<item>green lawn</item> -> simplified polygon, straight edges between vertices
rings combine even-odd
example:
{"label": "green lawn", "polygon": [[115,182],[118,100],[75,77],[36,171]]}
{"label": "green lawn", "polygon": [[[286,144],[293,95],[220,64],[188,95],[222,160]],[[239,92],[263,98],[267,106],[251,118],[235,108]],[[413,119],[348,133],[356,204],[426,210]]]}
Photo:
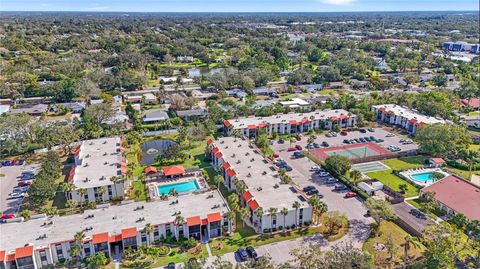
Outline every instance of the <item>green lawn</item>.
{"label": "green lawn", "polygon": [[367,173],[366,175],[373,179],[377,179],[385,185],[391,188],[396,191],[400,192],[400,190],[399,185],[404,184],[406,184],[408,188],[405,194],[403,195],[406,197],[410,197],[418,195],[418,189],[414,186],[406,181],[395,175],[391,169],[386,170],[382,171]]}
{"label": "green lawn", "polygon": [[140,181],[136,181],[132,183],[133,187],[131,191],[130,196],[131,197],[136,201],[146,201],[147,197],[146,189],[144,184]]}
{"label": "green lawn", "polygon": [[472,144],[469,146],[469,150],[473,150],[480,151],[480,144]]}
{"label": "green lawn", "polygon": [[243,233],[238,231],[231,235],[231,236],[220,239],[216,239],[211,242],[210,245],[213,255],[219,255],[230,252],[236,251],[240,247],[245,247],[250,245],[255,246],[259,246],[296,238],[315,234],[321,232],[321,227],[312,227],[310,228],[304,228],[292,231],[287,231],[285,234],[281,233],[276,234],[272,236],[268,234],[252,235],[251,232]]}
{"label": "green lawn", "polygon": [[393,170],[404,170],[416,168],[420,167],[425,166],[424,160],[427,158],[423,156],[414,156],[412,157],[405,157],[397,159],[391,159],[383,161],[382,162]]}
{"label": "green lawn", "polygon": [[[407,233],[397,225],[392,222],[383,221],[385,222],[381,222],[377,236],[370,237],[363,245],[363,250],[373,255],[375,264],[377,268],[390,268],[390,266],[396,267],[400,267],[403,263],[404,254],[403,247],[404,239],[407,235]],[[395,246],[397,246],[395,253],[392,260],[389,260],[390,256],[386,250],[380,251],[375,248],[376,245],[381,244],[385,245],[390,236]],[[411,246],[409,252],[409,260],[412,261],[421,258],[425,249],[424,245],[419,245],[421,246],[415,247]]]}
{"label": "green lawn", "polygon": [[202,250],[199,254],[195,255],[194,255],[189,251],[178,253],[179,249],[172,249],[172,251],[169,256],[161,257],[156,257],[156,262],[149,268],[156,268],[167,265],[169,262],[180,263],[186,262],[191,258],[204,258],[208,257],[208,253],[205,246],[201,244]]}

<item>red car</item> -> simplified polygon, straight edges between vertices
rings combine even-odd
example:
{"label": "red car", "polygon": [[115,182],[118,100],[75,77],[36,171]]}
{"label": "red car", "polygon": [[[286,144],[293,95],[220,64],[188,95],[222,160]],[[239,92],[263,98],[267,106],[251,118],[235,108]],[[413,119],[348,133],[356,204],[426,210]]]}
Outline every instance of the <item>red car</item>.
{"label": "red car", "polygon": [[33,183],[30,181],[21,181],[23,182],[19,182],[17,185],[18,187],[22,187],[29,186]]}
{"label": "red car", "polygon": [[302,147],[299,145],[295,145],[295,149],[298,150],[302,150]]}
{"label": "red car", "polygon": [[273,154],[272,155],[273,158],[278,158],[279,156],[279,154],[275,153]]}
{"label": "red car", "polygon": [[287,150],[287,152],[296,151],[296,148],[294,147],[289,147]]}
{"label": "red car", "polygon": [[339,133],[343,136],[346,136],[348,134],[347,131],[344,130]]}
{"label": "red car", "polygon": [[352,198],[357,196],[357,193],[353,192],[347,192],[344,197],[345,198]]}
{"label": "red car", "polygon": [[11,219],[15,218],[15,215],[13,214],[5,214],[1,216],[0,219],[4,220],[5,219]]}

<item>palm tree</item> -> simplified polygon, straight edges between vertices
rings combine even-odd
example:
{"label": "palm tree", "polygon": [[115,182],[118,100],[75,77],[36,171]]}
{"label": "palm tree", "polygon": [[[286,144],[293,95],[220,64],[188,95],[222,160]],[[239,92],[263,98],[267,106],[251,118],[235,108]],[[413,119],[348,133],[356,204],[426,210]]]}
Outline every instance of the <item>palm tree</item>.
{"label": "palm tree", "polygon": [[251,211],[247,208],[241,208],[239,211],[239,213],[243,221],[243,227],[245,227],[245,219],[247,219],[251,217]]}
{"label": "palm tree", "polygon": [[104,202],[104,197],[103,197],[106,191],[104,187],[100,187],[97,191],[97,192],[100,197],[102,202]]}
{"label": "palm tree", "polygon": [[232,210],[237,211],[239,207],[239,199],[237,194],[233,193],[227,197],[227,201],[229,205],[232,209]]}
{"label": "palm tree", "polygon": [[[173,222],[175,226],[178,226],[176,227],[183,225],[185,221],[183,217],[181,215],[177,215],[175,218],[174,222]],[[177,231],[178,233],[178,229],[176,229]],[[176,236],[177,238],[178,240],[178,236]]]}
{"label": "palm tree", "polygon": [[[317,212],[317,207],[320,202],[320,200],[319,196],[315,195],[309,198],[308,202],[312,207],[313,211],[313,215],[314,219],[315,220],[318,213]],[[317,223],[315,221],[313,222]]]}
{"label": "palm tree", "polygon": [[85,233],[82,231],[78,232],[77,232],[74,237],[75,243],[78,248],[78,251],[74,251],[76,255],[73,256],[76,256],[79,260],[81,257],[81,255],[82,251],[81,251],[84,239],[85,239]]}
{"label": "palm tree", "polygon": [[408,251],[409,251],[411,246],[413,246],[415,248],[419,248],[421,245],[420,241],[415,237],[413,237],[407,234],[404,239],[405,240],[403,245],[404,249],[404,261],[403,268],[405,269],[407,266],[409,257],[408,256]]}
{"label": "palm tree", "polygon": [[81,200],[80,198],[81,202],[82,207],[83,205],[85,196],[88,192],[87,189],[83,188],[81,188],[77,190],[78,193],[81,197],[80,196]]}
{"label": "palm tree", "polygon": [[232,228],[231,231],[233,231],[234,225],[236,221],[236,212],[232,210],[230,211],[226,214],[226,216],[229,221]]}
{"label": "palm tree", "polygon": [[286,228],[286,216],[288,215],[289,211],[287,208],[281,208],[283,209],[279,212],[283,215],[283,232],[285,232]]}
{"label": "palm tree", "polygon": [[297,215],[298,217],[297,212],[298,210],[301,206],[300,202],[296,201],[295,201],[292,206],[295,210],[295,225],[297,228],[298,224],[298,219]]}
{"label": "palm tree", "polygon": [[81,250],[79,246],[75,245],[74,246],[73,245],[71,249],[70,247],[69,253],[71,257],[77,257],[77,259],[80,259],[81,255]]}
{"label": "palm tree", "polygon": [[147,233],[148,241],[148,242],[150,245],[153,240],[152,239],[152,234],[153,234],[155,229],[153,225],[150,224],[152,223],[147,223],[145,226],[145,232]]}
{"label": "palm tree", "polygon": [[66,206],[72,210],[71,213],[73,213],[73,209],[78,205],[77,201],[70,199],[71,200],[67,200],[66,205]]}
{"label": "palm tree", "polygon": [[223,177],[217,174],[217,176],[216,174],[213,178],[213,182],[217,187],[218,191],[220,188],[220,184],[223,183]]}
{"label": "palm tree", "polygon": [[468,164],[469,170],[468,179],[470,180],[471,178],[473,166],[475,163],[477,158],[479,158],[479,154],[477,151],[471,150],[465,150],[461,152],[462,159],[464,159]]}
{"label": "palm tree", "polygon": [[289,145],[291,146],[294,141],[295,143],[295,138],[291,136],[289,138]]}
{"label": "palm tree", "polygon": [[175,188],[171,188],[169,191],[169,193],[170,195],[175,197],[178,196],[178,192]]}
{"label": "palm tree", "polygon": [[75,185],[73,183],[69,182],[62,185],[62,190],[65,194],[65,196],[67,199],[68,201],[68,193],[73,192],[71,191],[75,190]]}
{"label": "palm tree", "polygon": [[264,211],[262,207],[258,207],[256,211],[255,210],[255,214],[259,220],[260,229],[262,226],[262,218],[264,214]]}
{"label": "palm tree", "polygon": [[362,177],[362,173],[358,170],[353,170],[350,172],[350,176],[353,181],[353,183],[354,183],[361,179]]}
{"label": "palm tree", "polygon": [[273,232],[273,217],[277,215],[278,211],[278,209],[273,207],[268,210],[268,214],[270,217],[271,223],[270,230],[272,234]]}

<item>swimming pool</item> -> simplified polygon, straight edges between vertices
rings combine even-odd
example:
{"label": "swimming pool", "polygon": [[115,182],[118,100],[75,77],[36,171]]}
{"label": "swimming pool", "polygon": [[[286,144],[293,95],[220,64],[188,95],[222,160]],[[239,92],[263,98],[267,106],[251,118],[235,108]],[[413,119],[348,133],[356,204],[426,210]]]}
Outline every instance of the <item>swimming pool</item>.
{"label": "swimming pool", "polygon": [[435,172],[424,172],[426,173],[411,174],[410,177],[414,180],[418,181],[419,182],[425,183],[429,181],[433,181],[432,174]]}
{"label": "swimming pool", "polygon": [[185,192],[192,191],[200,189],[196,180],[191,180],[189,181],[183,182],[165,185],[162,185],[158,186],[158,191],[159,195],[168,194],[172,188],[177,190],[177,192],[182,193],[180,192]]}

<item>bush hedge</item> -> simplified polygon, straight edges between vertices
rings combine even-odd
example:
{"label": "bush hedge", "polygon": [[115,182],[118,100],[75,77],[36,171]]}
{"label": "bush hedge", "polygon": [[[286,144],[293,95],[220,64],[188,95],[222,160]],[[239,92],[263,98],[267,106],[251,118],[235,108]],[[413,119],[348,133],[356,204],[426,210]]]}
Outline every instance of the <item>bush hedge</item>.
{"label": "bush hedge", "polygon": [[[454,160],[448,160],[446,161],[449,166],[462,170],[467,171],[469,171],[469,166],[466,164],[461,163]],[[473,171],[477,171],[480,170],[480,163],[478,163],[474,165],[473,164],[472,169]]]}

